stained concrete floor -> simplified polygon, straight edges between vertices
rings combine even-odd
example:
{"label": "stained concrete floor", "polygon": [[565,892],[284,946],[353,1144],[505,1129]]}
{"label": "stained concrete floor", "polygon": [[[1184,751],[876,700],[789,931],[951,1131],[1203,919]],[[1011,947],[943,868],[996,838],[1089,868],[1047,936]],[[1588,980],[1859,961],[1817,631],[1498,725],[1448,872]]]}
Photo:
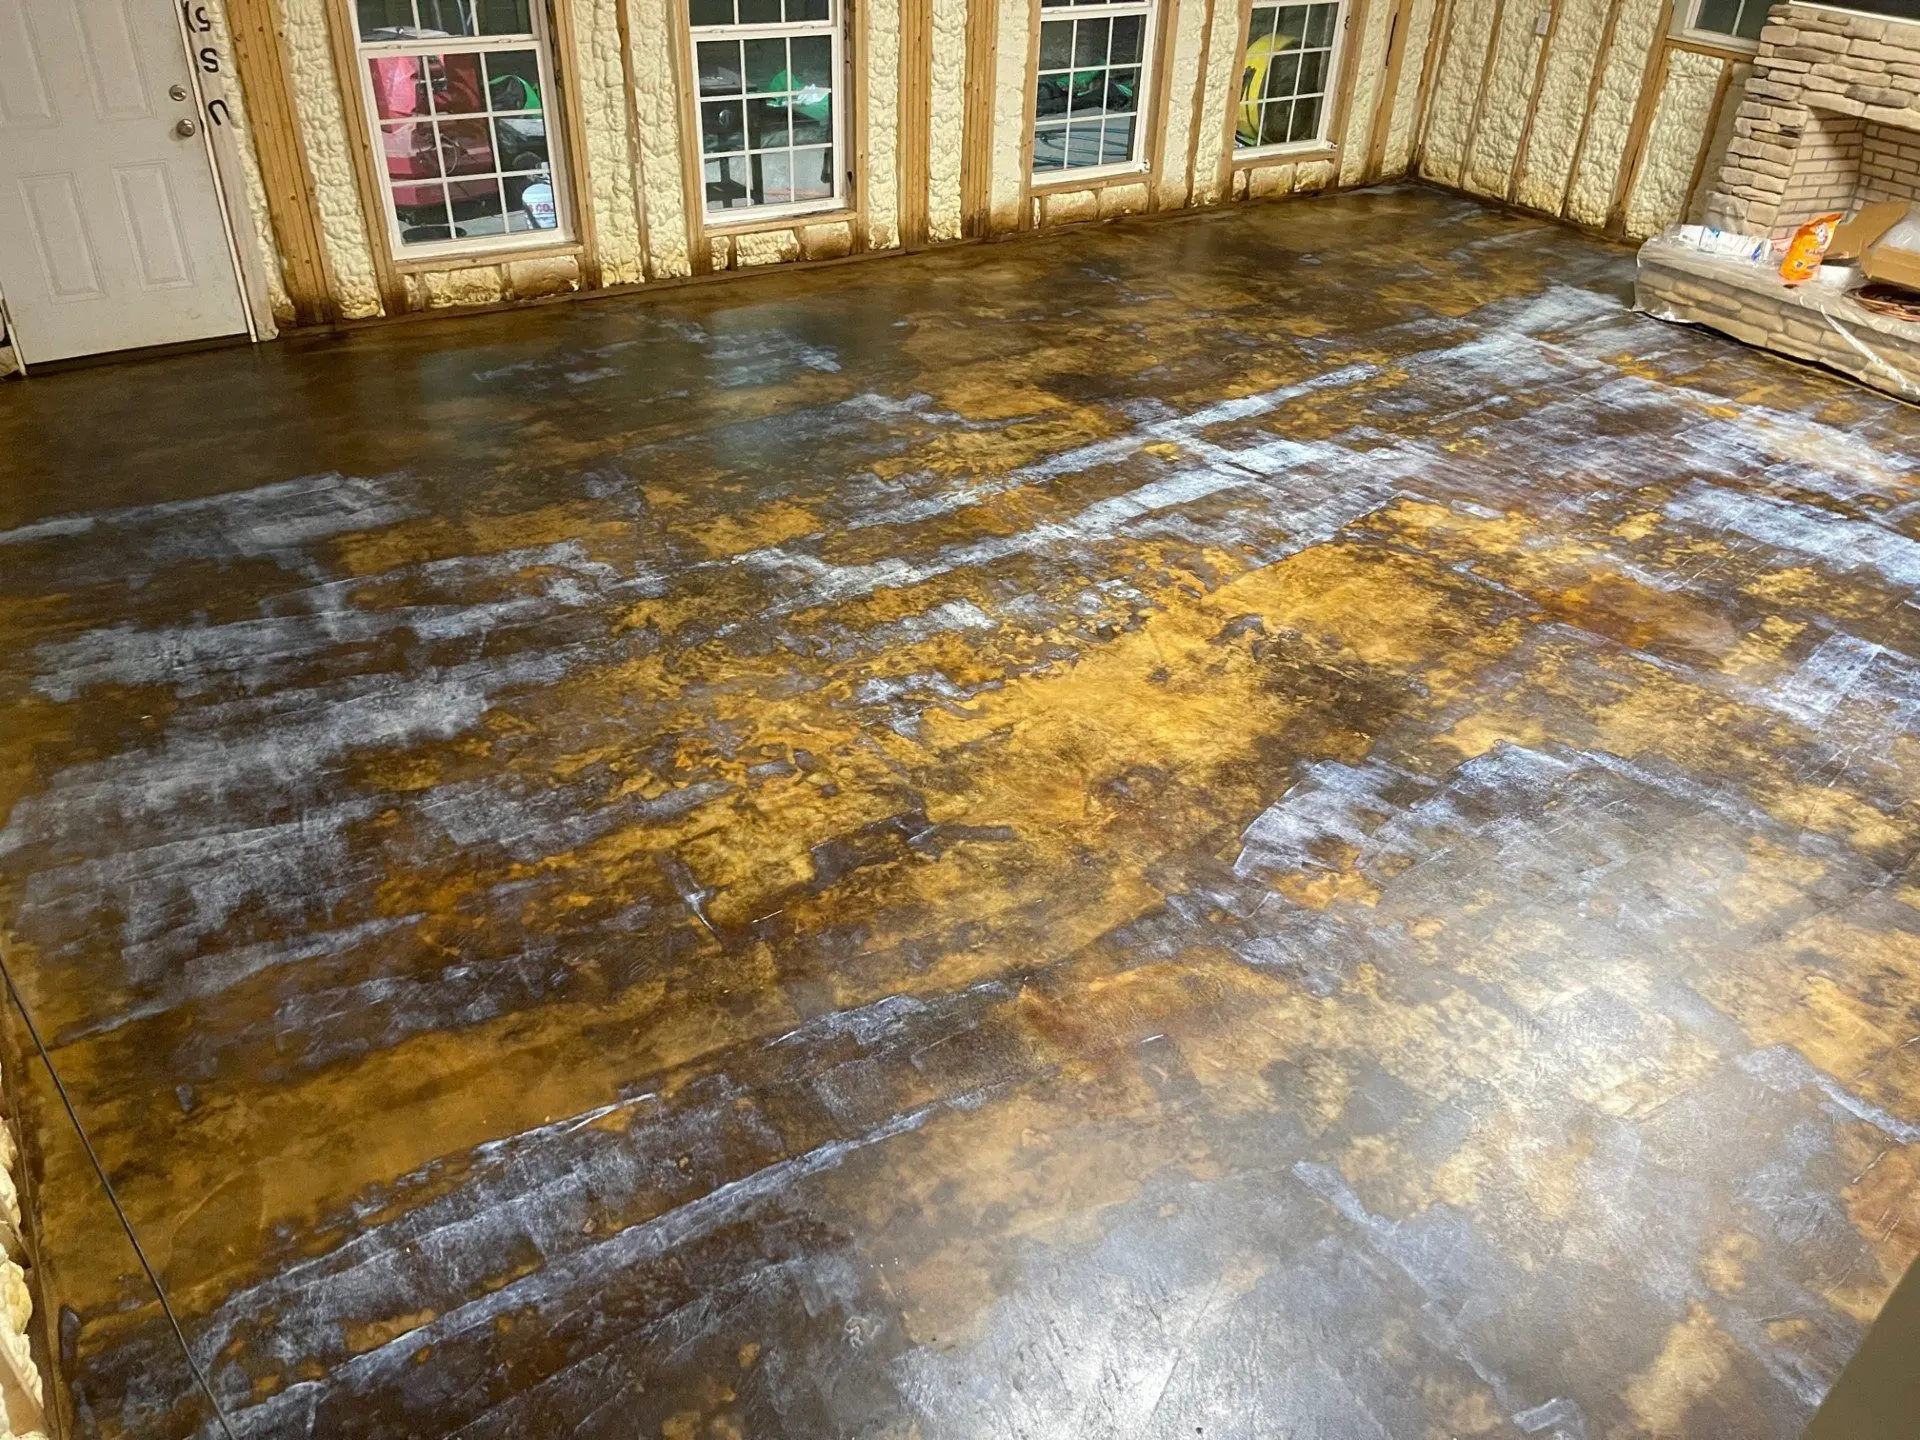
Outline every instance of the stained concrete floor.
{"label": "stained concrete floor", "polygon": [[[236,1437],[1499,1437],[1794,1437],[1920,1244],[1920,608],[1920,415],[1835,381],[1626,311],[1631,257],[1565,230],[1409,188],[737,284],[49,378],[0,392],[0,896],[13,973]],[[37,1064],[17,1062],[64,1388],[80,1436],[217,1434],[163,1315]]]}

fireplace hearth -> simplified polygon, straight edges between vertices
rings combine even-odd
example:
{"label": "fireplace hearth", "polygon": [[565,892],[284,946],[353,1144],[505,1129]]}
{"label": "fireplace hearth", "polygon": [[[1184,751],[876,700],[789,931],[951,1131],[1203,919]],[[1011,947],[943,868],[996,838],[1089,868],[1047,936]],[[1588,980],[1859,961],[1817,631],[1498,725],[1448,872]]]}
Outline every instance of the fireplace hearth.
{"label": "fireplace hearth", "polygon": [[[1704,208],[1706,223],[1723,230],[1783,240],[1805,221],[1825,213],[1851,214],[1868,202],[1920,200],[1920,21],[1873,16],[1820,5],[1789,3],[1772,8],[1725,156]],[[1642,249],[1637,290],[1641,308],[1664,317],[1714,327],[1745,341],[1836,368],[1880,389],[1920,399],[1920,326],[1871,314],[1826,285],[1788,287],[1768,267],[1698,253],[1657,237]]]}

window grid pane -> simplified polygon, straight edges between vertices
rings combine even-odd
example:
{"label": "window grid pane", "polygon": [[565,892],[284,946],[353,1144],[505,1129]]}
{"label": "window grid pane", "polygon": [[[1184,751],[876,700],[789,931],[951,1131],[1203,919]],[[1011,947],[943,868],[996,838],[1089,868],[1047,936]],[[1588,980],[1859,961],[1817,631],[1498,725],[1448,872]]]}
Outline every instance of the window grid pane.
{"label": "window grid pane", "polygon": [[831,0],[688,0],[694,38],[706,213],[818,203],[837,195],[835,123],[837,48]]}
{"label": "window grid pane", "polygon": [[[420,37],[402,53],[373,53],[365,59],[377,120],[377,138],[399,244],[404,248],[557,228],[541,52],[536,48],[448,49],[433,37]],[[484,30],[491,19],[514,25],[531,24],[524,0],[460,0],[471,22]],[[362,27],[374,0],[360,0]],[[419,14],[434,0],[410,0]],[[391,14],[395,0],[377,0]],[[450,0],[436,13],[453,14]]]}
{"label": "window grid pane", "polygon": [[355,0],[359,39],[367,44],[393,45],[444,39],[535,39],[532,0]]}
{"label": "window grid pane", "polygon": [[1041,20],[1040,70],[1036,82],[1033,170],[1040,173],[1132,163],[1137,157],[1138,117],[1145,73],[1146,7],[1137,0],[1043,0],[1043,8],[1070,12]]}
{"label": "window grid pane", "polygon": [[1339,32],[1340,3],[1258,4],[1252,10],[1235,137],[1236,149],[1313,143],[1322,140],[1328,93],[1333,79],[1333,52]]}

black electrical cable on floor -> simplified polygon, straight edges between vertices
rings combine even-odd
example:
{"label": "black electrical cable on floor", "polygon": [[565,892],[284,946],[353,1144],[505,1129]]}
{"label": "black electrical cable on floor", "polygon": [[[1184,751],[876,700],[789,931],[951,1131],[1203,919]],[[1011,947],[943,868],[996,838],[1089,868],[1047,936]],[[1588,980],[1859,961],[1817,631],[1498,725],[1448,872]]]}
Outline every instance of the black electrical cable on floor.
{"label": "black electrical cable on floor", "polygon": [[90,1140],[74,1105],[4,960],[0,957],[0,975],[26,1026],[29,1035],[44,1064],[90,1162],[135,1253],[153,1288],[195,1381],[207,1400],[226,1440],[238,1440],[205,1375],[193,1356],[187,1338],[156,1271],[147,1256]]}

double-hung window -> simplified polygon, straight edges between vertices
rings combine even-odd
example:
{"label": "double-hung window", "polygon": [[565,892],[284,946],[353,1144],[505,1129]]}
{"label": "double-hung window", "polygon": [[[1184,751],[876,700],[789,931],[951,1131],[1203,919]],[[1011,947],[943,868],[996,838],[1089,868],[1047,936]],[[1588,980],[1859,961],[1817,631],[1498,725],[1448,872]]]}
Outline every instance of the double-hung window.
{"label": "double-hung window", "polygon": [[1684,29],[1715,40],[1730,39],[1741,42],[1757,43],[1760,31],[1767,22],[1768,11],[1774,0],[1681,0],[1680,12],[1687,17]]}
{"label": "double-hung window", "polygon": [[1235,149],[1261,151],[1315,147],[1326,144],[1337,57],[1344,19],[1340,0],[1329,3],[1291,4],[1256,4],[1252,7],[1235,130]]}
{"label": "double-hung window", "polygon": [[1143,160],[1144,120],[1150,75],[1154,6],[1146,0],[1042,0],[1032,169],[1041,180],[1069,172],[1139,169]]}
{"label": "double-hung window", "polygon": [[843,70],[840,0],[690,0],[705,213],[710,219],[739,212],[788,213],[836,207],[843,200],[840,80]]}
{"label": "double-hung window", "polygon": [[396,253],[406,256],[518,246],[567,238],[558,124],[550,124],[557,100],[544,0],[355,0],[361,74],[388,223]]}

